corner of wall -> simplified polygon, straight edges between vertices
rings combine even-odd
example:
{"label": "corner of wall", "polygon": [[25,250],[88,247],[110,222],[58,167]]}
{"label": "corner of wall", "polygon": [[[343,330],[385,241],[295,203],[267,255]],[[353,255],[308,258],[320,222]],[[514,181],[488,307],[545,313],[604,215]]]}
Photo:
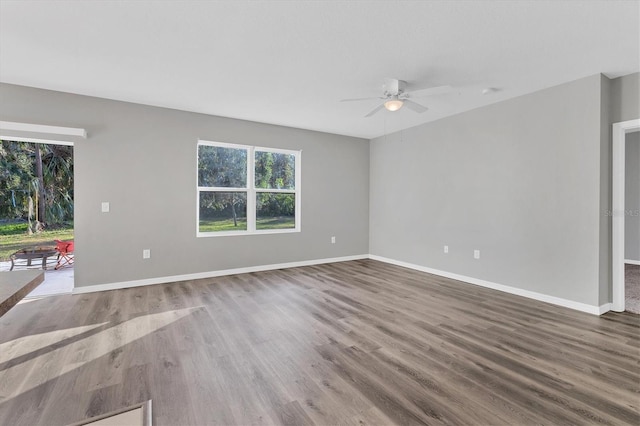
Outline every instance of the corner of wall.
{"label": "corner of wall", "polygon": [[612,208],[612,143],[611,120],[611,79],[600,73],[600,206],[599,213],[600,217],[599,226],[599,302],[601,306],[612,301],[612,264],[611,217],[609,213]]}
{"label": "corner of wall", "polygon": [[610,102],[610,107],[611,123],[621,122],[634,119],[640,118],[640,98],[637,93],[640,93],[640,71],[610,80],[611,95]]}

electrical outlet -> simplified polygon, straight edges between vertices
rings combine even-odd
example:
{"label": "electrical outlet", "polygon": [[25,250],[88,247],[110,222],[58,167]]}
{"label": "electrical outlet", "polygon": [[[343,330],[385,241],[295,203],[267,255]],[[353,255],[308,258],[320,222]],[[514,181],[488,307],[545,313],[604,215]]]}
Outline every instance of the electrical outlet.
{"label": "electrical outlet", "polygon": [[449,251],[449,247],[450,246],[446,245],[444,247],[444,253],[448,253]]}
{"label": "electrical outlet", "polygon": [[143,259],[149,259],[151,255],[150,254],[150,249],[143,249]]}
{"label": "electrical outlet", "polygon": [[476,259],[480,259],[480,250],[474,250],[474,258]]}
{"label": "electrical outlet", "polygon": [[334,244],[336,243],[336,238],[337,237],[333,236],[331,238],[331,243]]}

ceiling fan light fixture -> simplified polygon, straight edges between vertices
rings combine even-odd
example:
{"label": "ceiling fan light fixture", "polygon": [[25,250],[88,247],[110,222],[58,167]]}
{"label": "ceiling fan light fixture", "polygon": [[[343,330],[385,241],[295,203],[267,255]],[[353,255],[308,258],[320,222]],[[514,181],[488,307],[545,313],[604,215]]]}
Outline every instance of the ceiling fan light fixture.
{"label": "ceiling fan light fixture", "polygon": [[368,118],[378,113],[383,109],[393,112],[397,111],[405,106],[410,110],[417,113],[424,113],[429,109],[411,99],[415,96],[421,97],[447,93],[451,91],[451,86],[445,86],[431,87],[424,89],[420,89],[413,91],[413,95],[407,91],[407,85],[406,81],[394,79],[386,79],[383,88],[382,96],[363,98],[343,99],[339,102],[361,101],[365,101],[377,99],[383,100],[383,102],[378,104],[374,109],[363,117]]}
{"label": "ceiling fan light fixture", "polygon": [[384,102],[384,104],[385,108],[389,111],[393,112],[398,110],[403,106],[404,102],[396,97],[394,97]]}

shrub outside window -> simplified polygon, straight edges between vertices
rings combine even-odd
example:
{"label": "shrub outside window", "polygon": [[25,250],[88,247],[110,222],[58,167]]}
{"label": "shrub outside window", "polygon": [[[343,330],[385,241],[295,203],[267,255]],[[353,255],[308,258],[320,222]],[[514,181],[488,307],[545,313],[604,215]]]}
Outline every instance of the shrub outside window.
{"label": "shrub outside window", "polygon": [[300,151],[294,151],[206,141],[199,141],[197,159],[198,184],[197,236],[213,236],[292,232],[300,231]]}

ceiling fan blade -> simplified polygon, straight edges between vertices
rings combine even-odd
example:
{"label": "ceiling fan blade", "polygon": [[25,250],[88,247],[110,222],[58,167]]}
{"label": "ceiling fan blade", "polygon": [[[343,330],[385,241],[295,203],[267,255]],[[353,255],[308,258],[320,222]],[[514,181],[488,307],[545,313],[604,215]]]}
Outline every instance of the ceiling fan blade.
{"label": "ceiling fan blade", "polygon": [[381,104],[366,115],[364,116],[367,118],[372,116],[378,112],[382,109],[384,108],[384,104]]}
{"label": "ceiling fan blade", "polygon": [[429,109],[417,103],[407,99],[408,100],[404,100],[404,105],[405,105],[410,109],[418,113],[423,113],[425,112]]}
{"label": "ceiling fan blade", "polygon": [[380,97],[367,97],[365,98],[360,98],[344,99],[340,100],[340,102],[344,102],[361,101],[377,99],[383,99]]}
{"label": "ceiling fan blade", "polygon": [[429,96],[447,93],[451,91],[452,87],[448,85],[439,86],[424,89],[414,90],[410,90],[408,94],[412,97],[418,97]]}

